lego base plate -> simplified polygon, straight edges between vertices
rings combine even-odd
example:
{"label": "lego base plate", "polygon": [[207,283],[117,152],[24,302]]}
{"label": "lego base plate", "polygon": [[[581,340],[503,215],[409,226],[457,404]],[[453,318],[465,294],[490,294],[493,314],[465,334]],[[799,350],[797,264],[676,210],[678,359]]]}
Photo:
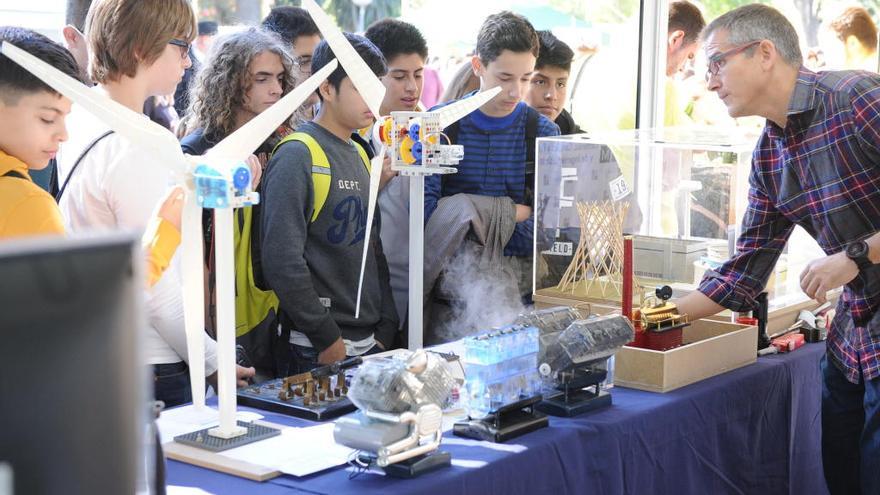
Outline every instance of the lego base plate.
{"label": "lego base plate", "polygon": [[347,397],[341,397],[304,406],[302,397],[295,397],[287,401],[279,399],[278,394],[282,387],[283,379],[275,379],[238,389],[237,394],[238,403],[247,406],[313,421],[323,421],[335,418],[353,412],[356,408]]}
{"label": "lego base plate", "polygon": [[227,439],[211,436],[209,431],[215,428],[214,426],[193,432],[174,437],[175,442],[177,442],[213,452],[220,452],[252,443],[261,440],[279,435],[281,432],[279,429],[257,424],[238,421],[237,424],[247,430],[245,434]]}

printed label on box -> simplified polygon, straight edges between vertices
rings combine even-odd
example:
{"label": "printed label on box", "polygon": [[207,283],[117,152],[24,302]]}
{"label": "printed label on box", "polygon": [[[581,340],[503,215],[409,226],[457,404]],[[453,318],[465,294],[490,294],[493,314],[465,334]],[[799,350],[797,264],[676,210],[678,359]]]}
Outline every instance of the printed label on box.
{"label": "printed label on box", "polygon": [[611,194],[614,201],[618,201],[629,195],[631,191],[623,175],[621,175],[609,183]]}
{"label": "printed label on box", "polygon": [[571,256],[573,253],[573,242],[554,242],[553,246],[548,250],[543,251],[542,254],[554,255],[563,256]]}

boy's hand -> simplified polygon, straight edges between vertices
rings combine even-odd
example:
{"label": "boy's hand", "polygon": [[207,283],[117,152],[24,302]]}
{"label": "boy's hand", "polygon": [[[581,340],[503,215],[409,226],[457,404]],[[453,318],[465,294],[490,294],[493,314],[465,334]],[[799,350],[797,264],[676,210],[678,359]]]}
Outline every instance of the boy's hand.
{"label": "boy's hand", "polygon": [[185,199],[185,190],[179,185],[172,188],[163,200],[158,211],[158,216],[164,220],[169,222],[179,231],[181,230],[182,214],[182,210]]}
{"label": "boy's hand", "polygon": [[524,205],[516,204],[516,222],[519,223],[527,220],[531,216],[532,212],[532,208]]}
{"label": "boy's hand", "polygon": [[260,181],[262,173],[262,165],[260,160],[256,156],[252,154],[246,159],[246,163],[249,167],[252,175],[252,189],[256,190]]}
{"label": "boy's hand", "polygon": [[324,365],[333,363],[342,360],[346,358],[346,352],[344,343],[341,337],[340,337],[330,346],[318,354],[318,363]]}
{"label": "boy's hand", "polygon": [[391,157],[388,155],[386,155],[383,161],[383,166],[379,184],[379,190],[383,189],[392,178],[398,175],[398,172],[391,168]]}
{"label": "boy's hand", "polygon": [[244,387],[249,384],[249,380],[255,376],[255,367],[248,367],[246,368],[236,364],[237,387]]}
{"label": "boy's hand", "polygon": [[[246,368],[236,364],[236,369],[237,387],[244,387],[249,384],[248,379],[255,377],[255,369],[251,367]],[[218,373],[216,372],[206,377],[207,383],[214,389],[215,393],[218,391]]]}

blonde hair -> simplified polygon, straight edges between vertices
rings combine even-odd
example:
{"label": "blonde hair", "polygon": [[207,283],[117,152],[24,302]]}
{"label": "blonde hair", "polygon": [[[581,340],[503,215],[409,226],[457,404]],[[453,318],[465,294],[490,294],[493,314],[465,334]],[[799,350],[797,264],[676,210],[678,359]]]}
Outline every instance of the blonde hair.
{"label": "blonde hair", "polygon": [[195,38],[197,33],[196,17],[188,0],[98,0],[92,6],[87,16],[86,30],[89,52],[89,77],[100,84],[118,80],[123,76],[134,77],[140,62],[151,65],[160,57],[170,40],[177,38],[191,43]]}

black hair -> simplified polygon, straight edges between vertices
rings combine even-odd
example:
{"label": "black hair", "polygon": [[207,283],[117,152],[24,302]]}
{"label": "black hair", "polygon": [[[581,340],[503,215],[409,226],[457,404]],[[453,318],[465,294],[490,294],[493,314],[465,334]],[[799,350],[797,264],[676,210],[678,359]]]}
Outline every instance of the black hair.
{"label": "black hair", "polygon": [[262,27],[279,35],[283,41],[289,44],[295,43],[296,39],[301,36],[307,36],[320,35],[320,31],[312,19],[309,13],[303,8],[290,6],[274,7],[262,22]]}
{"label": "black hair", "polygon": [[[6,26],[0,26],[0,42],[8,42],[38,58],[78,81],[81,81],[79,69],[74,58],[64,47],[45,36],[34,31],[20,27]],[[16,103],[20,94],[44,91],[57,95],[58,93],[44,82],[4,55],[0,54],[0,96],[7,105]]]}
{"label": "black hair", "polygon": [[[344,33],[345,37],[354,49],[377,77],[381,77],[385,75],[387,71],[386,61],[380,50],[368,39],[359,35],[348,33]],[[326,40],[322,40],[315,48],[312,59],[311,66],[313,74],[328,64],[335,56]],[[331,86],[338,92],[342,80],[348,76],[341,64],[331,74],[327,79]]]}
{"label": "black hair", "polygon": [[363,35],[378,47],[388,62],[399,55],[417,54],[425,61],[428,56],[428,50],[426,40],[418,29],[414,25],[396,19],[386,18],[373,23]]}
{"label": "black hair", "polygon": [[685,0],[680,0],[669,3],[668,32],[679,30],[684,31],[684,44],[689,45],[697,40],[701,32],[706,25],[705,21],[698,7]]}
{"label": "black hair", "polygon": [[516,53],[530,52],[538,58],[540,45],[537,34],[533,26],[524,16],[507,11],[502,12],[488,16],[481,26],[478,37],[475,51],[484,65],[492,63],[505,49]]}
{"label": "black hair", "polygon": [[570,72],[572,62],[574,57],[574,53],[569,46],[554,36],[551,31],[547,30],[538,31],[540,43],[540,51],[536,63],[536,70],[547,66],[551,66],[560,68]]}

